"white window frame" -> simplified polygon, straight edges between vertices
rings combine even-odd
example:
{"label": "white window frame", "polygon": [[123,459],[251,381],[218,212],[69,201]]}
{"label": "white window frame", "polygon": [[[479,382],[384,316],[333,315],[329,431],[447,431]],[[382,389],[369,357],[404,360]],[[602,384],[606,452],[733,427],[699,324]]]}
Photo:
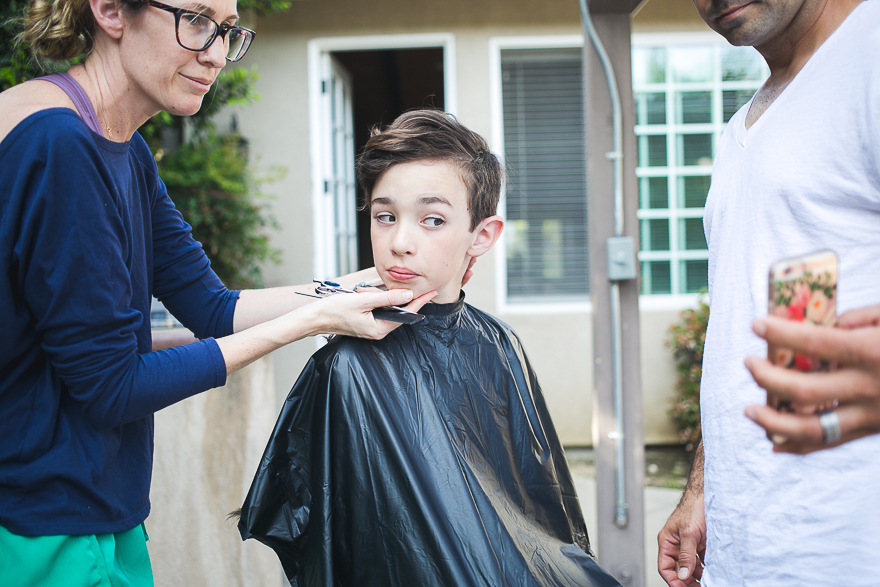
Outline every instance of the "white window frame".
{"label": "white window frame", "polygon": [[325,128],[322,99],[323,66],[326,54],[334,52],[430,48],[439,48],[443,49],[444,85],[444,101],[445,111],[457,114],[457,101],[455,36],[450,33],[427,33],[419,34],[353,36],[314,38],[308,44],[309,133],[311,164],[311,187],[313,218],[313,274],[322,278],[333,276],[336,265],[336,254],[325,244],[335,236],[326,232],[336,225],[332,206],[327,200],[324,190],[325,170],[332,167],[332,162],[325,159],[330,151],[325,143],[329,134]]}
{"label": "white window frame", "polygon": [[[585,39],[580,35],[556,35],[552,36],[532,36],[494,37],[489,39],[489,59],[491,127],[490,147],[505,162],[504,150],[503,109],[501,65],[501,54],[502,50],[523,49],[536,49],[583,48]],[[507,245],[504,231],[494,250],[496,294],[496,311],[500,314],[529,314],[592,313],[592,301],[574,302],[555,302],[529,301],[510,303],[507,294]],[[506,223],[506,185],[503,189],[499,212]]]}
{"label": "white window frame", "polygon": [[[679,220],[686,218],[702,218],[704,214],[679,208],[672,209],[639,209],[637,213],[640,231],[642,219],[669,218],[670,251],[655,252],[651,251],[639,251],[638,261],[670,260],[671,280],[680,282],[679,267],[682,260],[708,258],[708,252],[679,250]],[[657,46],[717,45],[728,46],[727,40],[713,32],[673,32],[669,33],[633,33],[632,38],[632,47]],[[679,310],[695,306],[702,294],[696,293],[678,293],[674,294],[643,294],[639,296],[639,307],[643,310]],[[674,93],[665,90],[668,100],[666,107],[666,125],[651,125],[651,130],[666,129],[667,143],[667,154],[677,148],[675,127],[679,126],[671,116],[674,112]],[[721,80],[717,78],[710,82],[695,84],[695,89],[711,89],[713,93],[713,120],[723,120]],[[678,178],[680,169],[686,170],[685,175],[711,175],[711,166],[680,166],[666,168]],[[717,152],[723,127],[716,123],[704,124],[707,134],[711,131],[713,143],[713,155]],[[679,189],[670,181],[669,192],[670,202]],[[654,174],[637,171],[637,181]],[[724,89],[736,89],[735,84],[726,81]],[[751,89],[755,82],[741,82],[744,88]],[[668,80],[657,85],[659,90],[672,82]],[[687,125],[688,130],[699,130],[700,125]],[[636,125],[635,132],[644,127]],[[636,88],[634,83],[633,90],[635,95]]]}

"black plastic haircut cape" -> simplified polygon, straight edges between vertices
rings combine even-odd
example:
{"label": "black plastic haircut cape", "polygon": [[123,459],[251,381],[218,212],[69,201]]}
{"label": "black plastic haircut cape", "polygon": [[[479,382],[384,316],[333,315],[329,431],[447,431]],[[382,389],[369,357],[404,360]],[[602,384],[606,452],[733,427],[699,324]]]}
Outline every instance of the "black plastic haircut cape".
{"label": "black plastic haircut cape", "polygon": [[239,529],[243,539],[255,538],[276,551],[292,587],[375,586],[428,587],[503,586],[614,586],[618,583],[590,557],[588,535],[566,461],[538,384],[518,338],[507,325],[463,302],[425,306],[423,322],[399,327],[380,342],[338,337],[313,355],[288,396],[244,504]]}

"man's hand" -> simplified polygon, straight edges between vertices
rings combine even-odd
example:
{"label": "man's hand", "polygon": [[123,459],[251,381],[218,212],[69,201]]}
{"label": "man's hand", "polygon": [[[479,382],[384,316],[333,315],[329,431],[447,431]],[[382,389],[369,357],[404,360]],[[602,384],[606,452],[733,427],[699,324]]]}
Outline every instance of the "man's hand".
{"label": "man's hand", "polygon": [[[746,407],[746,415],[764,428],[774,443],[774,451],[804,454],[839,445],[880,431],[880,305],[844,313],[839,319],[839,329],[817,326],[804,322],[800,323],[770,317],[756,321],[753,326],[756,333],[775,346],[791,349],[805,356],[836,362],[838,369],[830,373],[805,373],[775,366],[764,359],[748,357],[746,364],[758,384],[767,390],[769,403],[789,401],[795,413],[781,413],[766,405]],[[837,443],[825,444],[818,416],[810,411],[808,406],[836,404],[842,437]]]}
{"label": "man's hand", "polygon": [[695,455],[694,464],[686,489],[679,504],[658,536],[658,572],[670,587],[698,587],[702,572],[702,562],[705,556],[706,542],[706,525],[703,492],[703,451],[701,442]]}

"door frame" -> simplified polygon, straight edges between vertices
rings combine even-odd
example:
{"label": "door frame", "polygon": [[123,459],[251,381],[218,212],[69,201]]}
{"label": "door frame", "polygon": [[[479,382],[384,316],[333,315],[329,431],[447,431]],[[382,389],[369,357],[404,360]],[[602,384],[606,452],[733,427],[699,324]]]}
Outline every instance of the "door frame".
{"label": "door frame", "polygon": [[355,271],[357,263],[355,161],[353,113],[353,85],[351,75],[330,52],[323,53],[322,74],[326,87],[322,87],[322,127],[326,141],[322,155],[324,164],[322,184],[325,204],[330,205],[330,214],[321,225],[325,239],[321,248],[336,269],[322,275],[328,277]]}
{"label": "door frame", "polygon": [[326,196],[324,188],[325,174],[333,163],[327,160],[328,146],[332,130],[325,126],[325,101],[323,97],[322,87],[325,56],[334,52],[430,48],[441,48],[443,52],[444,107],[447,112],[457,115],[457,103],[455,39],[452,33],[428,33],[424,34],[382,35],[316,38],[308,42],[308,75],[312,210],[313,214],[313,269],[314,277],[323,279],[335,276],[337,268],[335,249],[328,246],[328,239],[334,239],[336,234],[328,234],[328,227],[335,227],[335,211],[332,199]]}

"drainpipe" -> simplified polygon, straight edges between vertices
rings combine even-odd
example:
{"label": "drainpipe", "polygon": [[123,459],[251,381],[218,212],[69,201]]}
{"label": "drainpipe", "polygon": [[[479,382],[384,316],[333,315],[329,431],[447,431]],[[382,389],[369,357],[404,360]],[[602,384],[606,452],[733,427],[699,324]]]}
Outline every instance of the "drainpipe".
{"label": "drainpipe", "polygon": [[610,291],[613,380],[614,431],[608,437],[615,442],[615,458],[616,504],[613,523],[619,528],[625,528],[629,521],[626,493],[622,366],[622,323],[619,281],[636,278],[632,238],[623,236],[624,227],[623,162],[621,102],[615,73],[608,55],[594,27],[587,4],[587,0],[579,0],[582,17],[586,31],[597,53],[604,70],[612,104],[613,130],[613,150],[605,155],[614,165],[614,237],[607,239],[608,276]]}

